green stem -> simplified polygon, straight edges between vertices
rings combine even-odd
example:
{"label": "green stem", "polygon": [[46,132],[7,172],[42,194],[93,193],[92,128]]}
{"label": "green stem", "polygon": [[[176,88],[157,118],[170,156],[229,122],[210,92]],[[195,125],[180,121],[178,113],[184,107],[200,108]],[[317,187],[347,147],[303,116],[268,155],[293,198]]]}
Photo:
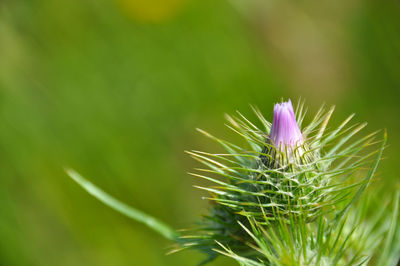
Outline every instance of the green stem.
{"label": "green stem", "polygon": [[66,169],[66,173],[76,182],[84,189],[90,194],[103,203],[108,206],[126,216],[134,220],[142,223],[146,225],[153,230],[157,232],[166,238],[172,240],[177,240],[178,235],[174,229],[157,219],[139,210],[135,209],[120,201],[116,199],[99,188],[84,178],[78,173],[71,169]]}

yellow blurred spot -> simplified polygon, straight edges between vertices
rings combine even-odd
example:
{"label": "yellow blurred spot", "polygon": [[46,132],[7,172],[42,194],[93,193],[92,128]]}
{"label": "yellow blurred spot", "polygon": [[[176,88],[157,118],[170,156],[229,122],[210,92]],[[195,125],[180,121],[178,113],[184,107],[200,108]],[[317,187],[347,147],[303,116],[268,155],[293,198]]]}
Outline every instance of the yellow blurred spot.
{"label": "yellow blurred spot", "polygon": [[154,23],[162,22],[167,20],[175,16],[182,8],[184,4],[188,0],[116,0],[119,5],[128,16],[135,20],[143,22]]}

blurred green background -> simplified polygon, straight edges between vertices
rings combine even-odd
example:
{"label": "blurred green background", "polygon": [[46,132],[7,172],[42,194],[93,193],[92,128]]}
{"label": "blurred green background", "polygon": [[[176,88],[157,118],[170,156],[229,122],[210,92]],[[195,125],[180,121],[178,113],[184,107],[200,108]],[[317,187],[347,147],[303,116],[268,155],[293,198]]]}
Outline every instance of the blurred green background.
{"label": "blurred green background", "polygon": [[[233,135],[224,126],[223,114],[238,110],[253,118],[248,103],[257,105],[270,120],[273,103],[290,96],[295,101],[301,96],[307,99],[311,114],[324,102],[338,105],[333,120],[335,125],[353,111],[357,114],[355,121],[368,121],[369,125],[365,133],[384,128],[388,129],[389,143],[375,186],[383,188],[389,198],[399,180],[398,156],[400,128],[400,2],[393,0],[309,1],[245,0],[69,0],[1,0],[0,8],[0,265],[194,265],[203,258],[202,254],[192,251],[165,256],[171,243],[141,225],[109,209],[88,195],[65,175],[63,167],[72,167],[101,187],[122,200],[178,228],[190,227],[207,208],[207,202],[201,200],[202,193],[191,186],[201,182],[185,173],[198,165],[182,152],[186,149],[216,150],[215,145],[194,131],[198,127],[228,138]],[[212,265],[235,265],[229,260],[220,258]]]}

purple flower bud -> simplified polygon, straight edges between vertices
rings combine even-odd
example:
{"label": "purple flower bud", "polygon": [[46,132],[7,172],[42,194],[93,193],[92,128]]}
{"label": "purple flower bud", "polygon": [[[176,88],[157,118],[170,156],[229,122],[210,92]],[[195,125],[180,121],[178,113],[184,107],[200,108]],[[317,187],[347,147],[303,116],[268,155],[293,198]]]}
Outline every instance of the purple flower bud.
{"label": "purple flower bud", "polygon": [[271,128],[270,139],[276,148],[282,148],[286,146],[293,147],[302,142],[303,138],[295,117],[292,104],[290,100],[288,102],[284,102],[276,104],[275,103],[274,110],[273,122]]}

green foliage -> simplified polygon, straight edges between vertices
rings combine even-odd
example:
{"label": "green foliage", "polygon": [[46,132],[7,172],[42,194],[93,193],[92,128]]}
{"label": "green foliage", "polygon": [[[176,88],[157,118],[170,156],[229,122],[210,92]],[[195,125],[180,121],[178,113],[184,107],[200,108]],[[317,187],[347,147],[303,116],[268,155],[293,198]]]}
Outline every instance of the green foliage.
{"label": "green foliage", "polygon": [[[391,233],[384,234],[387,230],[383,215],[378,215],[374,221],[360,220],[362,207],[349,215],[339,222],[331,221],[322,215],[315,223],[308,223],[303,219],[293,219],[294,224],[282,223],[271,223],[267,222],[267,226],[259,224],[253,220],[249,221],[249,227],[240,224],[251,238],[247,243],[254,252],[251,257],[239,255],[229,248],[219,243],[220,248],[214,250],[226,256],[232,257],[242,265],[361,265],[369,263],[379,265],[396,265],[399,256],[398,249],[394,245]],[[385,236],[387,242],[392,244],[386,248],[392,252],[390,256],[379,249]],[[391,230],[396,222],[395,218],[399,207],[395,205],[395,210],[391,223]],[[398,193],[396,199],[398,205],[399,197]]]}

